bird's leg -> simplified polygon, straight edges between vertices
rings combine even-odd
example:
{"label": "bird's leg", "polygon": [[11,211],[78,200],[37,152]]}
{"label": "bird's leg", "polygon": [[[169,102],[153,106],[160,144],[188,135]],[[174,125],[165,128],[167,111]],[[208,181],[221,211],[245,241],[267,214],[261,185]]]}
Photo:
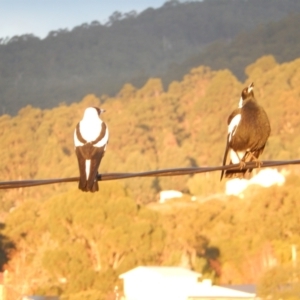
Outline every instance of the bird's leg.
{"label": "bird's leg", "polygon": [[240,169],[241,171],[244,167],[245,169],[246,163],[242,160],[240,160],[239,167],[240,165]]}
{"label": "bird's leg", "polygon": [[259,168],[260,168],[263,163],[264,162],[260,161],[257,157],[256,158],[252,152],[249,152],[249,153],[255,162],[256,163],[256,167]]}
{"label": "bird's leg", "polygon": [[243,159],[241,159],[238,153],[239,152],[235,152],[236,155],[239,160],[239,166],[241,171],[246,165],[246,164]]}

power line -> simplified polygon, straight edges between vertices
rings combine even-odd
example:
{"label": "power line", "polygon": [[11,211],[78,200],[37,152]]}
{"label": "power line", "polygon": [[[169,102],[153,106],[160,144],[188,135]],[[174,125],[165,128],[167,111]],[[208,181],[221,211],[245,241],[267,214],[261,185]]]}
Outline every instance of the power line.
{"label": "power line", "polygon": [[[128,173],[104,173],[98,175],[98,181],[116,180],[132,178],[139,177],[153,177],[176,176],[189,175],[194,174],[210,172],[225,170],[239,170],[239,164],[232,165],[209,167],[199,167],[177,168],[159,170],[151,171]],[[30,187],[53,184],[71,182],[78,182],[80,177],[70,177],[66,178],[29,180],[12,181],[0,182],[0,189],[6,189],[21,188]],[[287,160],[283,161],[263,161],[260,167],[256,166],[256,162],[250,162],[246,163],[246,168],[260,168],[273,167],[287,165],[295,165],[300,164],[300,160]]]}

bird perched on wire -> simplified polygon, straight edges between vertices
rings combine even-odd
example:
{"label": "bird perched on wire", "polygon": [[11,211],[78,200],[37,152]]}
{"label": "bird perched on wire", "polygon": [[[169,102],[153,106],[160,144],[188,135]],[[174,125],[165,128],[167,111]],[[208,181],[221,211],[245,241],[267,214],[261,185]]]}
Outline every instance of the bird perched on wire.
{"label": "bird perched on wire", "polygon": [[246,174],[251,173],[252,169],[250,168],[244,168],[246,162],[255,161],[259,167],[261,165],[258,157],[262,154],[271,131],[270,123],[267,115],[264,109],[257,102],[254,96],[254,85],[252,82],[250,85],[242,90],[241,97],[239,103],[239,107],[231,113],[228,119],[228,131],[226,147],[223,160],[223,166],[226,164],[228,153],[230,154],[230,164],[240,164],[240,170],[222,170],[221,179],[222,180],[224,173],[226,178],[231,178],[235,177],[240,178],[244,178]]}
{"label": "bird perched on wire", "polygon": [[108,143],[109,133],[107,125],[101,120],[100,116],[105,110],[95,107],[88,107],[85,111],[82,120],[77,125],[74,132],[74,137],[75,151],[77,156],[80,175],[78,188],[83,191],[88,192],[94,192],[99,190],[97,177],[98,175],[98,169],[105,152]]}

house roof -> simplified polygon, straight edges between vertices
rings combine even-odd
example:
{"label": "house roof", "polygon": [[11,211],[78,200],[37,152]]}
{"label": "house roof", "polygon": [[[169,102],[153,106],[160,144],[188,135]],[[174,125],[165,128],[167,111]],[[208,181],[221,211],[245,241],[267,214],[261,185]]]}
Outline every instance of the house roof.
{"label": "house roof", "polygon": [[37,296],[34,295],[30,296],[25,296],[21,299],[28,300],[59,300],[59,297],[57,296]]}
{"label": "house roof", "polygon": [[254,298],[256,294],[254,293],[245,292],[227,287],[218,286],[205,283],[198,283],[193,286],[189,292],[189,297],[201,298],[204,297],[218,297],[239,298],[246,298],[244,299]]}
{"label": "house roof", "polygon": [[170,267],[150,266],[140,266],[120,275],[119,278],[123,279],[124,278],[128,276],[135,275],[148,274],[152,274],[157,276],[168,277],[195,277],[197,278],[202,276],[201,274],[182,267]]}
{"label": "house roof", "polygon": [[256,293],[256,286],[252,284],[245,284],[241,285],[223,285],[223,287],[233,289],[240,291],[246,292],[249,293]]}

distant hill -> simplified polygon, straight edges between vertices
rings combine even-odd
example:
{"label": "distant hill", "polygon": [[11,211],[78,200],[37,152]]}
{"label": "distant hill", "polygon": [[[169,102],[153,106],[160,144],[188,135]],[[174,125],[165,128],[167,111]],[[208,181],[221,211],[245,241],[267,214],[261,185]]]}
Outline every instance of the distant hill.
{"label": "distant hill", "polygon": [[[179,65],[191,57],[195,57],[200,52],[205,54],[204,49],[212,43],[220,39],[230,43],[240,32],[247,32],[270,21],[274,22],[282,19],[292,12],[300,12],[300,2],[293,0],[253,0],[249,1],[233,0],[207,0],[200,2],[187,2],[171,1],[167,2],[159,9],[148,9],[139,14],[132,12],[123,15],[117,12],[111,16],[108,23],[103,25],[96,21],[76,27],[72,31],[60,30],[50,32],[46,39],[41,40],[33,35],[16,36],[8,40],[2,40],[0,46],[0,112],[14,114],[22,107],[29,104],[43,108],[51,108],[63,102],[70,103],[75,99],[79,100],[87,93],[115,95],[124,83],[129,82],[137,87],[141,87],[149,77],[159,76],[173,70],[171,65]],[[218,60],[208,59],[203,63],[218,69],[227,63],[216,64]],[[164,75],[164,80],[169,82],[173,80]],[[231,53],[235,57],[240,57],[240,53]],[[243,66],[249,64],[249,62],[240,61]]]}
{"label": "distant hill", "polygon": [[275,57],[277,61],[281,63],[291,61],[300,57],[300,42],[298,28],[300,28],[300,13],[292,14],[277,22],[271,22],[262,26],[261,25],[250,31],[241,33],[234,39],[231,42],[219,40],[209,45],[202,51],[197,54],[190,57],[182,63],[177,64],[173,64],[167,72],[161,76],[163,78],[166,85],[175,80],[179,80],[192,68],[199,65],[209,65],[213,70],[229,69],[241,80],[246,80],[245,67],[263,55],[271,54]]}

